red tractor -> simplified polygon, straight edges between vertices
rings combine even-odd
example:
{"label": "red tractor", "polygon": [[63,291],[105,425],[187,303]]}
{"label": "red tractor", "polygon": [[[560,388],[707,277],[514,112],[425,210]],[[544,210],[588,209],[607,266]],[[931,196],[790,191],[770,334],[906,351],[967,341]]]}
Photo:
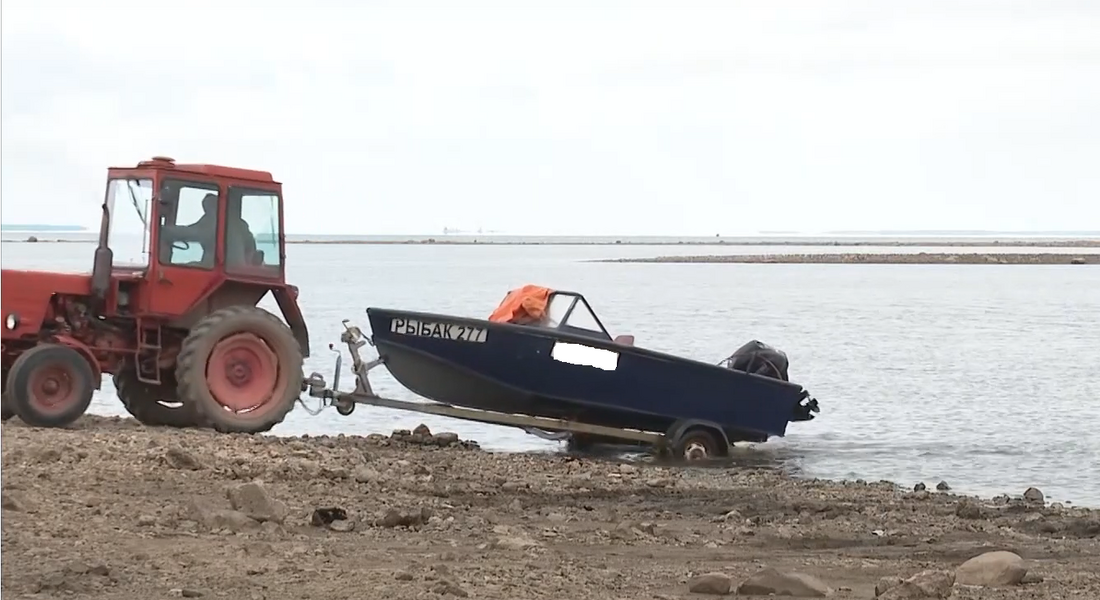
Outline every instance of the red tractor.
{"label": "red tractor", "polygon": [[[130,167],[109,169],[98,242],[90,275],[4,269],[2,275],[2,324],[3,418],[16,415],[32,426],[53,427],[69,425],[85,412],[105,373],[112,375],[118,396],[130,414],[146,425],[207,427],[224,432],[262,432],[278,424],[293,407],[302,390],[303,359],[309,355],[308,331],[297,302],[297,288],[286,283],[282,187],[268,172],[199,164],[177,164],[170,158],[157,157]],[[270,292],[282,311],[283,320],[256,305]]]}

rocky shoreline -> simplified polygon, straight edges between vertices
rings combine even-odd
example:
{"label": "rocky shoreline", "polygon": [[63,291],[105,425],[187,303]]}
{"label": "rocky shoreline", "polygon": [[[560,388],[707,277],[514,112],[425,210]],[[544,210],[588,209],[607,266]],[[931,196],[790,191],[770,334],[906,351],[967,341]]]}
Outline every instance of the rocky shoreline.
{"label": "rocky shoreline", "polygon": [[715,595],[862,598],[1048,598],[1092,600],[1100,596],[1100,511],[1047,503],[1039,490],[993,499],[958,496],[946,490],[904,489],[888,482],[798,480],[768,469],[678,467],[570,455],[489,453],[455,435],[418,429],[385,436],[253,436],[142,427],[132,420],[86,416],[68,430],[33,429],[13,420],[3,425],[3,592],[10,598],[147,598],[192,597],[242,599],[460,598],[539,599],[701,598]]}
{"label": "rocky shoreline", "polygon": [[620,263],[668,263],[685,264],[708,263],[767,264],[948,264],[971,265],[1051,265],[1068,264],[1077,265],[1100,264],[1100,254],[1026,253],[921,253],[850,253],[828,254],[761,254],[737,255],[669,256],[638,258],[601,259],[589,262]]}

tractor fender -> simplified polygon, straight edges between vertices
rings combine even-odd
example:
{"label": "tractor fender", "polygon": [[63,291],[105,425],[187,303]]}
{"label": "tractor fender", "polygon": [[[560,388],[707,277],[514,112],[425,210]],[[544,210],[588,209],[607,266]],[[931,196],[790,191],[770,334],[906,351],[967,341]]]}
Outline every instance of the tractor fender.
{"label": "tractor fender", "polygon": [[297,301],[298,289],[294,286],[288,285],[284,287],[272,287],[271,291],[285,319],[300,347],[303,357],[308,358],[310,354],[310,344],[308,328]]}
{"label": "tractor fender", "polygon": [[718,434],[719,438],[727,447],[730,446],[728,436],[722,427],[716,423],[710,421],[697,419],[681,419],[673,423],[665,434],[665,442],[671,447],[676,445],[685,433],[694,428],[704,428]]}
{"label": "tractor fender", "polygon": [[52,341],[58,344],[67,346],[75,350],[83,356],[88,363],[92,371],[94,384],[97,390],[101,389],[102,379],[102,372],[99,362],[88,347],[84,343],[69,335],[64,334],[52,335]]}

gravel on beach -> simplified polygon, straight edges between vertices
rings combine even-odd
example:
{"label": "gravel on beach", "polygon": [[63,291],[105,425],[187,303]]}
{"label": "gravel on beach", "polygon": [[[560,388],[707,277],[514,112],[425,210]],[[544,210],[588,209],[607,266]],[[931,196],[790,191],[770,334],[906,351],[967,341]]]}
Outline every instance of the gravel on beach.
{"label": "gravel on beach", "polygon": [[888,482],[799,480],[766,468],[727,466],[720,468],[680,467],[573,455],[489,453],[455,435],[419,428],[386,436],[274,437],[143,427],[132,420],[86,416],[70,429],[34,429],[14,420],[2,425],[2,591],[5,598],[225,598],[235,600],[390,598],[609,599],[705,598],[715,595],[856,598],[1048,598],[1094,600],[1100,597],[1100,511],[1048,503],[1037,488],[993,499],[956,496],[945,483],[932,489],[903,489]]}

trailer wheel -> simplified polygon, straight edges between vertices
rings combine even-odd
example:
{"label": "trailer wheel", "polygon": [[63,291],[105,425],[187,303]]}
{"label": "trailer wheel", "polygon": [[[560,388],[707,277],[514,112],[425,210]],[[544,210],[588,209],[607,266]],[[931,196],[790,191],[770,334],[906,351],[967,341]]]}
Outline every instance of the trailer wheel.
{"label": "trailer wheel", "polygon": [[28,350],[19,356],[11,367],[6,392],[11,409],[23,422],[36,427],[64,427],[71,424],[84,414],[90,404],[95,389],[94,372],[83,355],[68,346],[53,344],[42,344]]}
{"label": "trailer wheel", "polygon": [[254,306],[233,306],[213,312],[194,326],[182,346],[176,370],[180,400],[194,408],[202,424],[223,432],[257,433],[267,431],[283,420],[299,397],[303,374],[303,359],[300,348],[290,328],[271,313]]}
{"label": "trailer wheel", "polygon": [[153,385],[140,381],[132,368],[127,367],[113,375],[113,382],[120,400],[127,412],[143,425],[150,426],[161,426],[181,428],[199,426],[200,422],[193,405],[180,402],[175,381],[165,382],[160,385]]}
{"label": "trailer wheel", "polygon": [[673,445],[673,454],[676,459],[689,461],[706,460],[716,458],[726,454],[726,449],[722,448],[722,441],[720,436],[709,428],[697,426],[689,429],[680,436]]}
{"label": "trailer wheel", "polygon": [[577,433],[573,433],[568,439],[566,445],[567,451],[578,453],[587,453],[592,451],[597,443],[597,439],[593,436]]}
{"label": "trailer wheel", "polygon": [[356,406],[355,402],[351,401],[335,401],[334,405],[338,413],[343,416],[350,416],[354,411]]}

